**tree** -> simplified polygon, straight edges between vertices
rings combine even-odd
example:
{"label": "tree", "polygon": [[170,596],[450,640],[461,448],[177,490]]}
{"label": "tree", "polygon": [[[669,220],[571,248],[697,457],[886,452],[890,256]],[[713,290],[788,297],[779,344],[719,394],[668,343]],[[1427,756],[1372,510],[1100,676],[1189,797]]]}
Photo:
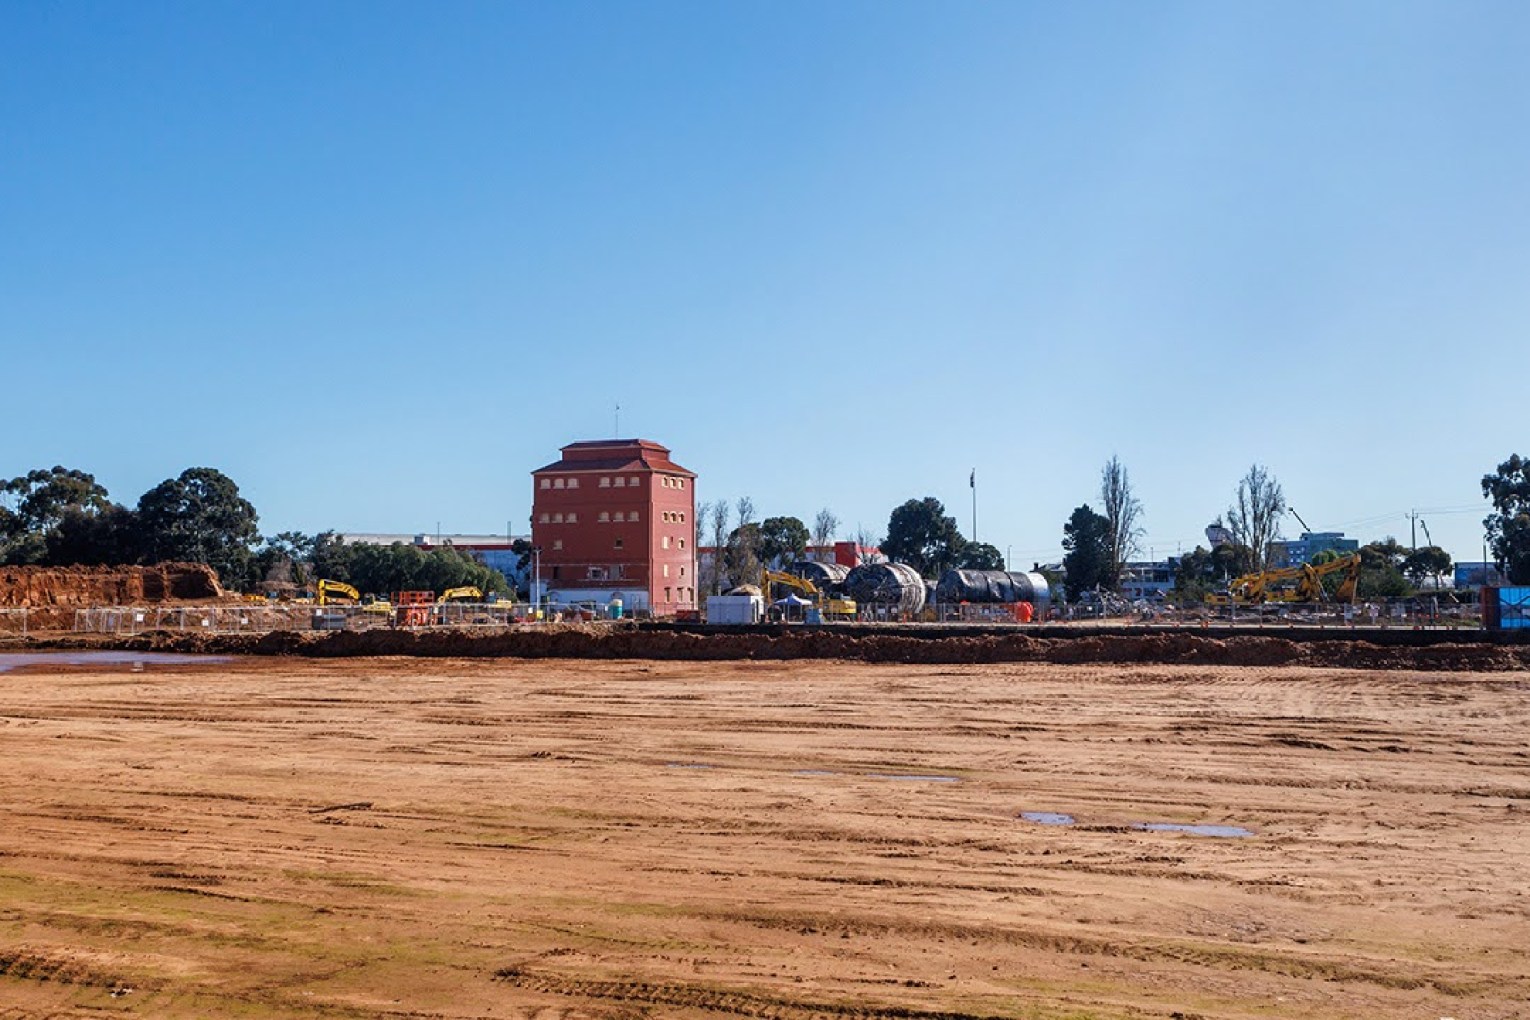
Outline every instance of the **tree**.
{"label": "tree", "polygon": [[704,517],[711,529],[712,557],[710,567],[710,588],[714,594],[721,594],[726,586],[725,540],[727,535],[730,515],[730,505],[724,500],[718,500],[710,505],[710,513]]}
{"label": "tree", "polygon": [[1453,565],[1452,559],[1446,551],[1440,547],[1431,545],[1413,551],[1404,560],[1401,568],[1403,573],[1415,587],[1421,587],[1424,579],[1428,577],[1434,578],[1436,591],[1442,587],[1442,576],[1451,570]]}
{"label": "tree", "polygon": [[733,585],[756,583],[760,580],[760,525],[754,520],[755,510],[752,497],[744,496],[735,501],[739,524],[728,536],[724,560]]}
{"label": "tree", "polygon": [[925,577],[934,577],[955,565],[966,542],[959,532],[954,518],[946,515],[944,505],[934,497],[926,497],[922,500],[910,499],[893,511],[890,517],[886,537],[881,544],[881,550],[891,561],[904,563],[915,568]]}
{"label": "tree", "polygon": [[1000,551],[992,544],[971,542],[964,545],[956,565],[959,569],[982,570],[1005,570],[1006,565]]}
{"label": "tree", "polygon": [[765,564],[779,567],[804,556],[810,535],[806,526],[799,518],[788,516],[765,519],[759,526],[759,556]]}
{"label": "tree", "polygon": [[1410,594],[1411,589],[1401,570],[1409,551],[1390,535],[1382,540],[1362,546],[1358,551],[1361,558],[1361,568],[1356,590],[1359,597],[1394,597]]}
{"label": "tree", "polygon": [[1483,496],[1491,499],[1495,512],[1484,520],[1488,541],[1496,561],[1504,571],[1510,584],[1517,585],[1530,584],[1530,460],[1513,453],[1493,474],[1484,475],[1481,482]]}
{"label": "tree", "polygon": [[1252,553],[1253,569],[1262,571],[1269,567],[1269,544],[1280,537],[1280,521],[1288,508],[1280,484],[1262,465],[1254,464],[1239,482],[1234,503],[1226,512],[1227,526],[1233,535],[1234,544],[1247,547]]}
{"label": "tree", "polygon": [[1142,512],[1141,502],[1134,496],[1127,470],[1113,455],[1102,470],[1100,492],[1103,514],[1108,523],[1107,544],[1107,566],[1104,584],[1113,590],[1118,588],[1123,567],[1138,551],[1143,530],[1139,523]]}
{"label": "tree", "polygon": [[0,562],[15,563],[47,563],[49,540],[68,516],[89,517],[97,515],[112,506],[106,489],[97,483],[90,473],[57,466],[50,469],[38,469],[0,484]]}
{"label": "tree", "polygon": [[229,587],[246,584],[252,559],[249,546],[258,538],[256,508],[241,496],[236,483],[215,468],[189,468],[176,478],[166,480],[140,497],[137,514],[144,551],[150,561],[185,560],[210,564]]}
{"label": "tree", "polygon": [[1063,562],[1065,571],[1065,589],[1069,601],[1076,601],[1084,591],[1092,590],[1104,582],[1108,565],[1109,521],[1086,504],[1074,510],[1064,528],[1063,547],[1066,551]]}
{"label": "tree", "polygon": [[[883,540],[875,535],[871,530],[859,525],[853,540],[857,547],[857,556],[866,555],[866,562],[886,562],[887,556],[880,550]],[[867,554],[867,550],[876,550],[876,553]]]}
{"label": "tree", "polygon": [[829,508],[822,508],[816,515],[812,528],[812,544],[819,547],[827,546],[833,541],[840,523],[836,515]]}
{"label": "tree", "polygon": [[77,507],[70,507],[47,537],[45,562],[50,565],[97,565],[106,566],[137,562],[139,555],[139,530],[135,513],[114,503],[96,513]]}

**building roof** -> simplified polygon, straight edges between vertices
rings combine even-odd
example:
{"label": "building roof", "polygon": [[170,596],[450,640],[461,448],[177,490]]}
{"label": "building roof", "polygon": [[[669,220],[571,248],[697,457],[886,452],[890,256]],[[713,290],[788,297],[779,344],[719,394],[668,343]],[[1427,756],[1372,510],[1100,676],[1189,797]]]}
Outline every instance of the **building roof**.
{"label": "building roof", "polygon": [[578,441],[561,448],[562,456],[559,460],[534,470],[533,475],[552,472],[648,470],[665,472],[695,478],[696,474],[670,460],[670,449],[656,442],[642,439]]}

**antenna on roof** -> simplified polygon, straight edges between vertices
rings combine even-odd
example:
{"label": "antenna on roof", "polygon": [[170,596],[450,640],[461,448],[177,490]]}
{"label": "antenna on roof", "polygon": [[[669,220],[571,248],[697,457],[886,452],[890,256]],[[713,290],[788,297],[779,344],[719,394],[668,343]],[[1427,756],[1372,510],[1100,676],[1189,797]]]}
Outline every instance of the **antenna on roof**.
{"label": "antenna on roof", "polygon": [[620,438],[620,405],[618,401],[615,405],[614,418],[614,429],[613,438]]}

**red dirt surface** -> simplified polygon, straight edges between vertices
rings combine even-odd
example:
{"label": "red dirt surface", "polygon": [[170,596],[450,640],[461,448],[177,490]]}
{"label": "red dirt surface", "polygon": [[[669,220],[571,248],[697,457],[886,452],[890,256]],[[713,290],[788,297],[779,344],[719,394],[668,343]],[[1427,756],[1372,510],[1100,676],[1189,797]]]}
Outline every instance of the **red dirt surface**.
{"label": "red dirt surface", "polygon": [[[1529,684],[1523,675],[1189,665],[898,665],[811,661],[741,662],[269,658],[193,668],[46,668],[0,675],[0,1019],[89,1017],[504,1020],[1023,1018],[1030,1020],[1364,1020],[1525,1017],[1530,994]],[[1244,826],[1252,835],[1225,839],[1135,828],[1145,822]],[[1036,824],[1021,812],[1066,812],[1074,825]]]}
{"label": "red dirt surface", "polygon": [[1192,633],[1066,637],[1037,637],[1030,634],[921,637],[853,628],[787,629],[780,633],[699,633],[586,626],[549,626],[507,630],[377,630],[320,634],[288,631],[241,635],[156,632],[127,639],[52,639],[53,646],[104,645],[144,650],[321,657],[374,656],[647,659],[666,661],[786,660],[811,659],[942,664],[976,664],[1014,662],[1077,663],[1149,663],[1241,666],[1322,666],[1398,670],[1504,671],[1530,669],[1530,644],[1450,643],[1423,646],[1383,645],[1355,639],[1296,641],[1280,637],[1255,635],[1215,638]]}

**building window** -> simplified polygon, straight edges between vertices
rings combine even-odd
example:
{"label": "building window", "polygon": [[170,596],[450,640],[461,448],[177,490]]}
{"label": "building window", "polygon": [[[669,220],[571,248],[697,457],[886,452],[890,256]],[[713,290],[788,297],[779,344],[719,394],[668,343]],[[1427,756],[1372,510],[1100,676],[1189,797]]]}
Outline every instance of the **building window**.
{"label": "building window", "polygon": [[551,488],[551,479],[544,477],[540,479],[539,486],[543,490]]}
{"label": "building window", "polygon": [[629,522],[638,522],[639,518],[638,511],[629,511],[628,518]]}
{"label": "building window", "polygon": [[563,523],[563,513],[557,513],[553,515],[553,523]]}
{"label": "building window", "polygon": [[577,489],[579,486],[578,478],[572,477],[567,480],[567,488],[572,489]]}
{"label": "building window", "polygon": [[666,549],[666,550],[670,548],[670,537],[666,535],[661,538],[661,548]]}
{"label": "building window", "polygon": [[639,487],[639,478],[635,476],[629,479],[629,486],[634,487]]}
{"label": "building window", "polygon": [[679,512],[677,516],[678,516],[679,522],[683,524],[686,522],[686,514],[683,512]]}
{"label": "building window", "polygon": [[613,522],[620,523],[624,521],[624,513],[620,511],[616,511],[613,516]]}
{"label": "building window", "polygon": [[662,567],[662,576],[666,578],[670,576],[670,568],[669,564],[663,564]]}
{"label": "building window", "polygon": [[572,524],[577,523],[577,514],[572,512],[566,515],[566,522]]}
{"label": "building window", "polygon": [[686,548],[686,538],[678,538],[678,548],[682,550]]}
{"label": "building window", "polygon": [[625,477],[619,476],[615,478],[615,487],[625,487],[626,482]]}
{"label": "building window", "polygon": [[546,524],[550,522],[550,515],[544,512],[539,515],[539,523]]}
{"label": "building window", "polygon": [[555,551],[561,551],[563,547],[563,543],[561,539],[558,539],[553,541],[553,546],[552,546]]}
{"label": "building window", "polygon": [[587,579],[592,580],[605,580],[609,577],[607,568],[600,566],[591,566],[587,568]]}
{"label": "building window", "polygon": [[599,513],[598,522],[605,523],[610,521],[610,513],[603,511]]}
{"label": "building window", "polygon": [[621,538],[616,538],[614,541],[614,548],[619,550],[624,548],[624,540]]}
{"label": "building window", "polygon": [[554,480],[553,485],[554,489],[563,489],[565,485],[564,479],[560,477]]}
{"label": "building window", "polygon": [[686,575],[686,567],[682,565],[679,568],[679,576],[683,579]]}
{"label": "building window", "polygon": [[610,487],[611,481],[610,476],[602,476],[599,481],[599,487],[604,488]]}
{"label": "building window", "polygon": [[667,586],[664,590],[664,597],[666,603],[672,601],[671,596],[671,588]]}

